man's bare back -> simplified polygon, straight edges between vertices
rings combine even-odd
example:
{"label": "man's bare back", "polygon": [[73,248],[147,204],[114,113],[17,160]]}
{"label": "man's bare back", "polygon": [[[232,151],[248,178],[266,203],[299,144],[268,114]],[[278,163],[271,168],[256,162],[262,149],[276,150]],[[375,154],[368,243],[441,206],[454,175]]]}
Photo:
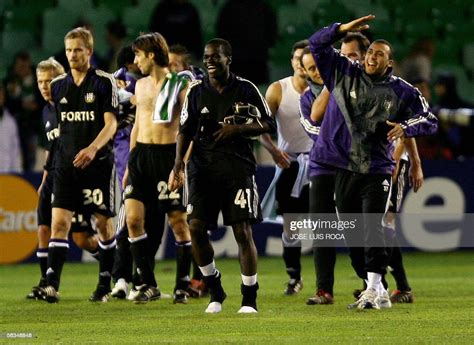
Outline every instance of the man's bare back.
{"label": "man's bare back", "polygon": [[179,93],[178,100],[173,109],[172,119],[170,123],[154,123],[152,119],[155,108],[156,101],[163,84],[165,77],[157,83],[150,75],[137,81],[135,92],[137,105],[135,125],[137,132],[137,142],[148,144],[169,144],[176,143],[176,139],[179,125],[179,113],[185,97],[186,89],[184,89]]}

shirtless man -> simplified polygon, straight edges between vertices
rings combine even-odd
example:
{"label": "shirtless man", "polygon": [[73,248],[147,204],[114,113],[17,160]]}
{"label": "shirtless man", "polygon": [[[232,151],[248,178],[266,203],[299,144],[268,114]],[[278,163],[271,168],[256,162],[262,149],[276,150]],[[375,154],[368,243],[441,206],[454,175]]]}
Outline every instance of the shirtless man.
{"label": "shirtless man", "polygon": [[[126,221],[129,231],[130,248],[141,284],[138,293],[133,300],[137,302],[145,302],[160,298],[161,294],[157,286],[150,260],[148,238],[144,230],[145,207],[157,205],[159,212],[166,212],[175,236],[177,245],[177,257],[183,259],[178,267],[174,298],[174,303],[187,303],[188,294],[186,290],[189,285],[189,274],[191,259],[191,239],[181,198],[181,190],[170,192],[167,187],[169,171],[173,168],[176,150],[176,139],[179,122],[179,112],[185,97],[186,81],[167,70],[168,62],[168,47],[164,38],[158,33],[149,33],[137,37],[132,45],[135,55],[135,62],[143,75],[147,76],[137,81],[135,92],[137,105],[135,122],[131,133],[129,162],[125,178],[126,184],[124,189]],[[177,102],[173,95],[177,95]]]}

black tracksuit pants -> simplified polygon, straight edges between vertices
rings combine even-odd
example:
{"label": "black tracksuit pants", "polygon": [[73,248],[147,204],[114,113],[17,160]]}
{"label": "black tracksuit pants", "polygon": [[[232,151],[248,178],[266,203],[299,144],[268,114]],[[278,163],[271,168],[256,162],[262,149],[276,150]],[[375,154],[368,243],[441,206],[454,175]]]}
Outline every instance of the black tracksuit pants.
{"label": "black tracksuit pants", "polygon": [[[385,274],[388,263],[388,257],[384,242],[384,234],[382,226],[382,219],[388,205],[388,199],[390,195],[391,179],[391,175],[387,174],[366,174],[356,173],[345,170],[337,170],[335,178],[335,185],[336,207],[341,218],[344,219],[344,214],[359,214],[360,216],[357,223],[362,225],[357,227],[357,233],[352,232],[352,236],[357,236],[359,240],[362,239],[365,246],[364,250],[365,262],[365,271],[374,273]],[[349,246],[352,247],[351,242],[349,238]]]}

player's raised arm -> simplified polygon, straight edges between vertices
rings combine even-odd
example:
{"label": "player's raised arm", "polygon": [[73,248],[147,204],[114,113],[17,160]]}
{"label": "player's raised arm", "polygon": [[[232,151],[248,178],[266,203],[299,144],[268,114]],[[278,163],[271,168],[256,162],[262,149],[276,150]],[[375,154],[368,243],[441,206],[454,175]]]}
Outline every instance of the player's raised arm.
{"label": "player's raised arm", "polygon": [[357,32],[358,32],[369,29],[370,27],[367,23],[372,20],[375,19],[375,16],[371,14],[364,16],[356,19],[350,22],[343,24],[340,25],[338,29],[338,33]]}
{"label": "player's raised arm", "polygon": [[361,31],[369,28],[368,21],[372,20],[376,17],[372,15],[368,15],[345,24],[335,23],[327,27],[320,29],[309,38],[309,47],[315,59],[318,63],[318,67],[325,84],[331,92],[333,88],[336,76],[336,70],[338,75],[343,74],[348,74],[351,64],[346,58],[333,48],[333,44],[340,40],[348,31]]}

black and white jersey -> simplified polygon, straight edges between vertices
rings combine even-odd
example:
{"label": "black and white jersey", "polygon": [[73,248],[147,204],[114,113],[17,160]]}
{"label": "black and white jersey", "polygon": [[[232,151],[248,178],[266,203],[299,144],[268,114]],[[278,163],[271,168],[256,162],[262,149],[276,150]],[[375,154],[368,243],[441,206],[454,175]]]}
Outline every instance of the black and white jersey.
{"label": "black and white jersey", "polygon": [[48,102],[43,109],[42,113],[42,117],[45,133],[46,139],[46,149],[49,153],[48,158],[45,164],[44,169],[50,171],[54,166],[54,159],[56,154],[57,140],[59,136],[59,131],[57,117],[55,108],[52,104]]}
{"label": "black and white jersey", "polygon": [[[60,131],[58,150],[58,155],[55,164],[57,166],[71,166],[75,155],[81,150],[91,144],[105,125],[104,118],[104,112],[110,112],[117,115],[118,109],[118,100],[116,82],[111,74],[92,68],[90,68],[81,84],[78,87],[74,82],[71,72],[62,75],[54,79],[51,84],[51,88],[52,98],[55,104]],[[96,159],[112,154],[112,145],[110,144],[102,148],[98,153]]]}
{"label": "black and white jersey", "polygon": [[224,157],[234,157],[246,163],[254,170],[256,165],[255,158],[253,154],[253,141],[243,136],[237,136],[229,140],[215,142],[213,133],[219,129],[225,117],[233,114],[233,106],[237,103],[251,104],[257,107],[259,111],[259,121],[268,123],[271,131],[275,131],[275,122],[272,117],[267,103],[254,84],[247,80],[231,74],[229,83],[221,94],[210,85],[208,77],[192,82],[189,86],[181,114],[180,125],[180,133],[194,140],[193,149],[190,168],[208,167],[213,165]]}

